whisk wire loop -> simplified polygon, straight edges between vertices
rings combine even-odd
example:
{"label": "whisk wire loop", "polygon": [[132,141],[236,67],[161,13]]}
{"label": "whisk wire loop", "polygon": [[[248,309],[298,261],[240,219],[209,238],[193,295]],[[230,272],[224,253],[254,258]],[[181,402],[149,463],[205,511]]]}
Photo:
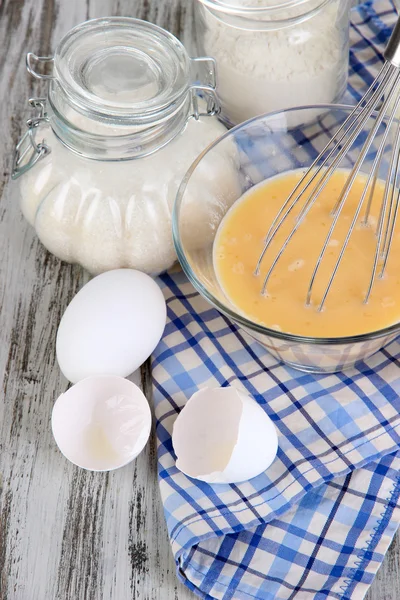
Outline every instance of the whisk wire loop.
{"label": "whisk wire loop", "polygon": [[[339,220],[341,212],[347,200],[354,182],[359,174],[362,165],[376,137],[376,135],[386,115],[386,111],[392,100],[392,94],[391,92],[385,101],[380,112],[377,116],[371,130],[353,167],[341,193],[336,207],[333,212],[333,220],[327,236],[313,272],[308,290],[306,304],[310,305],[312,292],[316,277],[330,240]],[[390,132],[390,127],[394,119],[397,107],[397,102],[392,111],[372,166],[352,220],[330,278],[324,292],[318,308],[319,313],[323,309],[325,302],[330,290],[357,222],[363,206],[367,193],[368,189],[375,174],[375,170],[384,150],[388,136]],[[397,72],[392,92],[395,87],[400,80],[400,72]],[[369,301],[365,298],[364,302]]]}
{"label": "whisk wire loop", "polygon": [[[376,106],[382,95],[381,90],[375,90],[375,87],[381,77],[386,77],[390,70],[390,76],[393,72],[390,68],[390,63],[385,63],[378,74],[365,96],[360,101],[337,131],[332,139],[328,142],[319,155],[313,162],[306,173],[302,176],[274,219],[267,234],[262,252],[257,263],[255,271],[255,275],[259,275],[263,259],[271,243],[280,227],[291,212],[300,198],[315,180],[348,133],[347,125],[356,117],[353,127],[361,117],[368,119],[370,115],[370,110],[372,106]],[[321,158],[335,140],[337,141],[332,149],[312,175],[307,182],[308,176],[318,164]],[[262,293],[265,293],[266,283],[264,282]],[[360,113],[359,110],[364,103],[366,103]],[[367,97],[372,94],[371,98],[367,101]],[[363,125],[361,125],[358,134],[362,129]],[[340,138],[336,139],[339,134],[342,134]],[[330,173],[324,173],[325,177]],[[366,123],[363,119],[362,123]],[[304,187],[300,189],[304,183]]]}
{"label": "whisk wire loop", "polygon": [[[318,273],[335,229],[353,186],[376,139],[379,134],[381,138],[368,175],[334,266],[317,308],[318,311],[322,311],[355,228],[366,202],[365,213],[361,220],[361,226],[368,226],[373,201],[384,154],[386,150],[393,123],[400,105],[400,18],[399,18],[385,53],[386,61],[366,94],[353,110],[300,179],[278,212],[269,229],[255,269],[255,275],[259,275],[264,258],[277,234],[295,208],[299,208],[294,224],[273,258],[263,281],[261,292],[265,296],[270,277],[284,252],[334,173],[367,127],[371,118],[374,120],[366,139],[340,193],[331,213],[332,221],[313,270],[306,295],[306,305],[311,305],[314,287]],[[396,181],[400,166],[400,122],[398,122],[393,144],[391,149],[389,169],[376,231],[376,244],[371,275],[364,302],[368,302],[380,263],[381,267],[378,277],[384,276],[393,240],[396,222],[400,206],[400,190],[395,190]],[[383,124],[383,134],[379,133]]]}
{"label": "whisk wire loop", "polygon": [[[285,203],[272,224],[257,264],[255,274],[259,274],[263,259],[277,233],[293,209],[301,199],[313,181],[317,178],[317,182],[312,190],[298,216],[294,227],[283,243],[264,279],[261,294],[266,295],[268,282],[283,253],[328,182],[331,176],[352,146],[370,118],[371,114],[389,85],[393,83],[398,75],[398,70],[390,64],[385,68],[381,69],[384,79],[359,113],[355,108],[341,127],[342,129],[346,122],[350,123],[336,142],[333,147],[313,174],[311,166],[303,176]],[[293,197],[296,192],[308,177],[310,178],[303,188]],[[333,156],[337,152],[329,167],[324,168],[329,159]],[[323,150],[313,164],[317,164],[324,154]],[[333,211],[336,212],[340,201],[340,198]],[[349,136],[345,143],[340,147],[341,143],[345,138]],[[335,138],[326,145],[327,150]],[[290,206],[281,214],[290,201]],[[355,117],[353,121],[349,120],[353,116]],[[277,223],[275,221],[282,215]]]}
{"label": "whisk wire loop", "polygon": [[[378,276],[379,278],[383,277],[386,266],[394,231],[399,203],[398,192],[396,202],[394,202],[395,190],[395,180],[398,170],[400,162],[400,121],[397,126],[395,141],[392,151],[388,176],[386,181],[381,209],[377,227],[377,238],[373,264],[372,271],[366,295],[364,299],[364,304],[368,303],[372,290],[379,264],[380,257],[384,260],[381,271]],[[400,96],[397,97],[391,116],[391,121],[393,121],[400,103]],[[389,194],[390,194],[389,213],[386,227],[385,224]],[[382,245],[382,236],[383,238],[383,252],[381,251]]]}
{"label": "whisk wire loop", "polygon": [[[385,235],[383,243],[382,258],[384,262],[380,277],[384,275],[385,266],[390,248],[393,235],[396,216],[396,208],[397,204],[394,200],[395,195],[395,181],[396,175],[399,171],[400,161],[400,122],[398,122],[396,130],[395,141],[392,152],[391,161],[389,182],[393,182],[391,186],[391,197],[389,211],[388,222],[389,226],[385,228]],[[396,111],[400,104],[400,96],[396,102]]]}

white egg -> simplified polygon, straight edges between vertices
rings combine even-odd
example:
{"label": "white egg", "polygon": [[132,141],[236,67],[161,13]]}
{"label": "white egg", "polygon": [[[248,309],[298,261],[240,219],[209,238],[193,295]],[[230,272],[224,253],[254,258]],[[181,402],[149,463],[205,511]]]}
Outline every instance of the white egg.
{"label": "white egg", "polygon": [[147,443],[151,428],[151,412],[147,401],[141,390],[133,383],[123,378],[106,376],[88,378],[76,384],[58,398],[53,408],[52,417],[52,430],[57,445],[66,458],[78,466],[89,470],[106,471],[124,466],[137,457]]}
{"label": "white egg", "polygon": [[278,447],[278,439],[276,429],[272,421],[255,400],[232,387],[211,389],[207,388],[194,393],[176,419],[173,430],[172,441],[177,460],[176,467],[190,477],[214,484],[236,483],[249,480],[263,472],[270,466],[276,455]]}
{"label": "white egg", "polygon": [[68,306],[61,320],[57,335],[56,350],[58,363],[64,376],[73,383],[94,375],[114,375],[125,377],[129,375],[145,362],[160,341],[166,322],[166,304],[162,293],[156,282],[149,276],[139,271],[127,269],[120,269],[101,274],[93,279],[81,289]]}

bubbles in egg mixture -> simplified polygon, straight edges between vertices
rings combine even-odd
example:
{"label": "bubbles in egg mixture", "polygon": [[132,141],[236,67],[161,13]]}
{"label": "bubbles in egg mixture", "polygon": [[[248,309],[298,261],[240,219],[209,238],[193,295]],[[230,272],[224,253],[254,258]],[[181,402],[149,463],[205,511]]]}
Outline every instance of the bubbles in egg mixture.
{"label": "bubbles in egg mixture", "polygon": [[400,321],[400,243],[400,226],[398,222],[385,278],[376,280],[368,304],[363,303],[371,276],[376,245],[376,232],[385,183],[379,180],[376,185],[367,227],[360,225],[365,212],[365,204],[359,220],[360,226],[354,230],[322,312],[317,310],[338,258],[366,182],[365,176],[360,175],[354,182],[322,261],[314,284],[311,306],[306,306],[307,293],[314,268],[332,223],[332,211],[349,174],[347,170],[338,170],[331,178],[286,248],[276,265],[269,280],[265,297],[261,293],[265,277],[285,240],[293,228],[304,201],[298,204],[280,228],[263,260],[259,277],[254,274],[257,263],[273,220],[304,172],[299,170],[281,175],[254,186],[233,205],[220,224],[214,243],[213,257],[215,273],[224,295],[237,312],[255,322],[286,333],[315,337],[346,337],[382,329]]}

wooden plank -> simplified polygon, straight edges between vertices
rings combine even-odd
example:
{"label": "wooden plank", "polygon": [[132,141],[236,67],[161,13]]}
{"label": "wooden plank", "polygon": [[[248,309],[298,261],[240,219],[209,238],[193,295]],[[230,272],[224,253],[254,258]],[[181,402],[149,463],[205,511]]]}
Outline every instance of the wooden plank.
{"label": "wooden plank", "polygon": [[[60,375],[55,360],[55,337],[57,325],[67,304],[87,278],[80,268],[65,265],[44,251],[19,211],[17,186],[9,182],[12,152],[25,120],[28,116],[27,98],[41,93],[40,85],[26,74],[23,57],[28,49],[46,56],[51,53],[58,39],[72,27],[87,18],[121,13],[152,18],[160,22],[166,18],[172,27],[179,10],[165,2],[164,9],[145,3],[126,2],[124,9],[119,2],[66,2],[47,0],[17,2],[9,0],[1,5],[0,38],[3,51],[0,60],[2,96],[7,101],[0,103],[0,115],[2,126],[0,229],[0,291],[1,313],[0,377],[3,383],[0,407],[0,567],[0,600],[89,600],[136,598],[140,600],[171,600],[177,598],[193,597],[177,584],[156,479],[155,438],[136,462],[121,470],[108,474],[88,473],[72,466],[61,456],[54,443],[50,429],[51,408],[56,397],[66,389],[67,383]],[[143,373],[147,393],[149,374],[146,368]]]}
{"label": "wooden plank", "polygon": [[395,538],[376,577],[374,582],[369,591],[366,597],[366,600],[399,600],[400,596],[400,536],[398,532]]}
{"label": "wooden plank", "polygon": [[[2,382],[0,405],[0,600],[170,600],[195,598],[176,579],[156,479],[155,438],[136,462],[121,470],[107,474],[89,473],[74,467],[59,454],[49,429],[51,411],[55,398],[68,387],[60,374],[55,359],[55,337],[57,325],[67,304],[88,277],[80,268],[63,264],[44,250],[20,214],[17,185],[9,182],[13,149],[28,116],[27,97],[43,93],[40,84],[28,76],[24,67],[24,56],[28,49],[43,55],[51,54],[58,40],[73,26],[88,18],[119,14],[147,19],[171,30],[190,47],[193,37],[193,2],[189,0],[39,0],[4,0],[0,6],[0,70],[2,145],[0,157],[0,378]],[[398,600],[400,596],[398,544],[394,544],[368,600]],[[151,393],[149,368],[147,364],[133,379],[143,386],[148,397]]]}

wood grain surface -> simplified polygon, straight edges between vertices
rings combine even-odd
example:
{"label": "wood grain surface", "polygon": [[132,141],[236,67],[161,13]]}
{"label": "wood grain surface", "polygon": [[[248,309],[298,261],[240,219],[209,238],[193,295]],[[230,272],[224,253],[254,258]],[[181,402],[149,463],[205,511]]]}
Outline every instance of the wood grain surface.
{"label": "wood grain surface", "polygon": [[[40,85],[25,72],[24,57],[29,50],[41,55],[51,54],[60,38],[73,26],[89,18],[110,15],[136,16],[161,25],[180,37],[189,48],[193,37],[193,5],[191,0],[4,0],[0,4],[0,120],[1,126],[0,185],[0,379],[2,383],[0,403],[0,600],[189,600],[195,596],[177,582],[162,511],[156,477],[156,456],[154,436],[146,450],[134,463],[116,472],[105,474],[90,473],[76,468],[61,456],[53,440],[50,428],[50,415],[55,399],[67,389],[67,383],[60,374],[55,359],[55,337],[58,323],[68,303],[88,277],[79,267],[63,264],[45,251],[20,214],[17,185],[9,181],[13,151],[28,114],[27,99],[42,92]],[[394,543],[368,596],[369,600],[400,600],[399,545]],[[150,368],[146,365],[133,378],[151,399]]]}

